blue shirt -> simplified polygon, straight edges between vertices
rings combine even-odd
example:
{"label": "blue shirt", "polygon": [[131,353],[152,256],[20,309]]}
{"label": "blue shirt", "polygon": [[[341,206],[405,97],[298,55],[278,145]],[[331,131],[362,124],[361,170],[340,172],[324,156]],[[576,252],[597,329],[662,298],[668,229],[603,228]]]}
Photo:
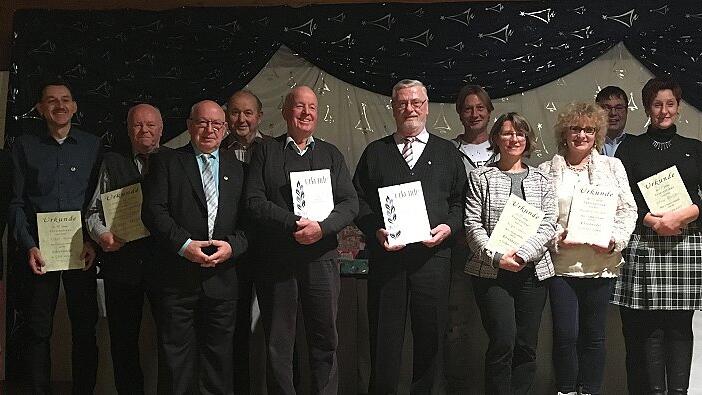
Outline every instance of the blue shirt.
{"label": "blue shirt", "polygon": [[25,134],[18,137],[12,146],[13,174],[13,193],[8,213],[13,235],[23,249],[28,250],[38,245],[36,214],[42,212],[83,211],[94,188],[101,151],[101,142],[98,137],[72,127],[62,144],[57,142],[46,129],[43,135]]}
{"label": "blue shirt", "polygon": [[623,132],[614,139],[610,139],[607,135],[605,138],[604,144],[602,150],[602,154],[610,157],[614,157],[617,148],[625,138],[627,134]]}

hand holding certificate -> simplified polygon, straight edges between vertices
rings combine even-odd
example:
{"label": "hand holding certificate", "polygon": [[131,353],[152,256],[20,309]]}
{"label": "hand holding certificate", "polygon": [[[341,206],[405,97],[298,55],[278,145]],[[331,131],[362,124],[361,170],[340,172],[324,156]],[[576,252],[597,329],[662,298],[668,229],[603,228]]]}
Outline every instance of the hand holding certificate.
{"label": "hand holding certificate", "polygon": [[388,244],[392,246],[403,245],[427,240],[432,238],[421,182],[417,181],[409,183],[379,188],[378,192],[384,219],[385,227],[388,232]]}
{"label": "hand holding certificate", "polygon": [[125,242],[128,242],[149,236],[149,232],[144,225],[141,219],[142,195],[140,182],[132,185],[106,193],[101,194],[101,199],[103,211],[107,228],[116,236]]}
{"label": "hand holding certificate", "polygon": [[637,183],[648,206],[651,214],[659,216],[667,212],[673,211],[690,206],[692,202],[676,166],[673,166]]}
{"label": "hand holding certificate", "polygon": [[292,192],[293,206],[295,214],[313,221],[322,221],[326,219],[334,208],[333,194],[330,173],[329,169],[308,171],[294,172],[290,172],[290,181]]}
{"label": "hand holding certificate", "polygon": [[568,231],[565,240],[570,242],[596,245],[604,248],[608,248],[613,231],[617,205],[616,197],[611,188],[587,185],[576,187],[571,204],[567,227]]}
{"label": "hand holding certificate", "polygon": [[80,211],[64,212],[37,213],[37,224],[39,240],[39,248],[45,265],[42,270],[46,272],[53,271],[76,269],[81,269],[85,267],[85,261],[80,257],[83,249],[83,239],[81,215]]}
{"label": "hand holding certificate", "polygon": [[485,248],[494,252],[504,253],[511,250],[516,250],[531,237],[536,234],[539,226],[543,220],[544,214],[542,211],[517,196],[512,194],[508,199],[497,223]]}

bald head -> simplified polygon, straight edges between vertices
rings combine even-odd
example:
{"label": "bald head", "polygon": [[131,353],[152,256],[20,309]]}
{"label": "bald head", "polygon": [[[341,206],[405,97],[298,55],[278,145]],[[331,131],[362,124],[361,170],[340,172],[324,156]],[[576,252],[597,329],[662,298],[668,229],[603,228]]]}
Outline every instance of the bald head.
{"label": "bald head", "polygon": [[283,105],[282,114],[288,126],[288,134],[298,143],[312,135],[316,129],[317,123],[317,111],[318,103],[316,95],[310,87],[304,86],[299,86],[292,89],[286,97]]}
{"label": "bald head", "polygon": [[191,141],[196,148],[204,153],[210,153],[218,149],[223,137],[226,127],[225,114],[221,107],[216,102],[209,100],[204,100],[193,105],[190,113],[190,117],[187,121],[188,130],[191,137]]}
{"label": "bald head", "polygon": [[160,111],[154,106],[147,104],[139,104],[130,108],[127,114],[127,122],[128,132],[132,148],[136,153],[147,154],[158,148],[163,129],[163,124]]}

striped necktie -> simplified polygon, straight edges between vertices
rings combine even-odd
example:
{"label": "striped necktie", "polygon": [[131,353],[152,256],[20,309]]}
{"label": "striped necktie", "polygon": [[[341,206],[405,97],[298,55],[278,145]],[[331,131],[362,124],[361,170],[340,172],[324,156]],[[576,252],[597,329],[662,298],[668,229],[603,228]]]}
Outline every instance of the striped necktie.
{"label": "striped necktie", "polygon": [[414,137],[407,137],[409,138],[404,138],[404,146],[402,151],[402,155],[409,167],[411,168],[412,166],[413,157],[412,144],[415,139]]}
{"label": "striped necktie", "polygon": [[218,206],[218,199],[216,187],[216,183],[214,177],[213,166],[212,162],[213,156],[210,154],[203,154],[201,157],[203,161],[202,181],[207,205],[208,221],[208,235],[209,239],[212,239],[213,232]]}

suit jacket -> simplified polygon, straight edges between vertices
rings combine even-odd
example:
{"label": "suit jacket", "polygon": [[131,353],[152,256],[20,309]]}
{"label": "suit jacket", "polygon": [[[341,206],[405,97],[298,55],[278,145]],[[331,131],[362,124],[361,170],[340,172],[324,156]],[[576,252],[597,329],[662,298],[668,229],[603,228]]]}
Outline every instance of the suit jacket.
{"label": "suit jacket", "polygon": [[212,238],[225,241],[231,245],[233,253],[232,258],[212,268],[204,268],[180,256],[178,252],[187,240],[208,240],[207,206],[199,169],[193,147],[189,144],[177,150],[159,152],[150,159],[150,169],[144,184],[144,203],[142,207],[142,219],[156,241],[158,253],[156,268],[157,285],[165,292],[184,292],[197,293],[202,289],[208,297],[234,299],[238,297],[235,263],[237,259],[247,248],[247,240],[240,228],[239,221],[244,174],[242,165],[231,152],[219,151],[219,191],[218,210]]}
{"label": "suit jacket", "polygon": [[359,213],[355,221],[360,230],[365,234],[371,257],[380,257],[384,258],[397,257],[417,259],[426,259],[436,253],[440,253],[446,256],[450,255],[449,248],[453,242],[453,237],[448,238],[438,246],[430,249],[419,243],[414,243],[397,252],[387,253],[379,243],[375,234],[379,228],[385,227],[377,188],[417,181],[421,181],[429,222],[432,229],[442,223],[450,226],[452,237],[463,232],[463,203],[465,195],[466,173],[458,152],[452,143],[430,133],[426,146],[414,167],[410,169],[399,151],[392,134],[373,142],[366,147],[357,166],[353,181],[359,198]]}

